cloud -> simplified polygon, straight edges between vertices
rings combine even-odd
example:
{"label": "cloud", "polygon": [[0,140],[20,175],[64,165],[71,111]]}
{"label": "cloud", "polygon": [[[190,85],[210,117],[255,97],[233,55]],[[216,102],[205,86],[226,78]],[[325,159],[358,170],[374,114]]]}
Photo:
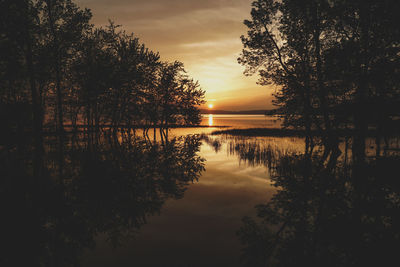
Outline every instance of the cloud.
{"label": "cloud", "polygon": [[237,64],[237,58],[241,52],[242,46],[239,36],[247,32],[242,21],[250,16],[251,4],[254,0],[125,0],[78,0],[77,3],[82,7],[87,7],[93,9],[93,23],[98,26],[107,24],[109,18],[122,25],[127,32],[132,32],[152,50],[160,52],[162,59],[169,61],[178,60],[183,62],[190,75],[197,80],[207,92],[207,98],[212,98],[220,102],[226,100],[226,107],[242,106],[246,102],[246,108],[252,108],[251,103],[255,103],[253,96],[257,96],[257,108],[261,107],[260,97],[264,96],[270,101],[270,92],[264,87],[256,85],[257,77],[244,77],[243,72],[244,67]]}
{"label": "cloud", "polygon": [[246,0],[164,0],[78,0],[77,3],[81,6],[91,8],[101,17],[117,14],[122,20],[130,19],[131,20],[150,20],[169,19],[173,17],[181,16],[196,11],[211,11],[220,10],[224,8],[240,9],[247,8],[252,1]]}

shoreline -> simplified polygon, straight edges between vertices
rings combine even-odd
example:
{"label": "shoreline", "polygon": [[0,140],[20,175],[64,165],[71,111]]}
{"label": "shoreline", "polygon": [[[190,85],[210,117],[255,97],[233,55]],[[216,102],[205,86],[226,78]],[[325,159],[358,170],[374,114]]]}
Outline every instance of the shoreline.
{"label": "shoreline", "polygon": [[[305,130],[292,129],[276,128],[247,128],[245,129],[236,129],[220,130],[211,132],[211,135],[230,135],[235,136],[258,137],[305,137],[306,135]],[[354,130],[350,129],[345,129],[341,130],[337,130],[335,133],[340,137],[350,137],[354,135]],[[380,135],[384,134],[386,136],[398,136],[399,131],[396,129],[391,129],[391,131],[384,133],[380,133]],[[377,130],[373,129],[369,129],[367,132],[368,137],[375,137],[378,135]],[[323,134],[319,131],[312,131],[312,136],[320,136]]]}

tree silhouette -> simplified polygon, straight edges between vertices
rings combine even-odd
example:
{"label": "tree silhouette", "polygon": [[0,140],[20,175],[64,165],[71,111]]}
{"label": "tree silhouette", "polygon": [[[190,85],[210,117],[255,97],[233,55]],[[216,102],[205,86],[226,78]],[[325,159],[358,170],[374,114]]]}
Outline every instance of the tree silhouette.
{"label": "tree silhouette", "polygon": [[[398,21],[397,13],[399,6],[395,1],[329,1],[319,0],[307,2],[260,0],[252,3],[251,20],[244,21],[249,30],[247,36],[241,36],[244,47],[239,62],[247,67],[246,74],[260,73],[260,84],[276,84],[280,86],[275,101],[284,117],[284,126],[289,127],[298,127],[307,131],[306,146],[312,150],[313,145],[312,130],[318,130],[325,148],[324,160],[329,157],[335,158],[339,152],[337,130],[348,128],[353,130],[353,156],[355,161],[363,162],[365,158],[365,142],[369,125],[382,129],[384,121],[387,133],[394,129],[395,125],[390,116],[399,116],[399,110],[395,108],[382,108],[386,104],[391,107],[399,101],[397,74],[399,67],[399,30],[393,27]],[[374,122],[378,113],[381,120],[380,126]]]}
{"label": "tree silhouette", "polygon": [[122,31],[112,21],[106,28],[95,28],[90,23],[91,14],[89,9],[81,10],[70,0],[57,0],[9,1],[1,1],[2,8],[1,29],[2,39],[0,65],[1,104],[4,112],[19,110],[27,115],[22,116],[15,114],[19,118],[25,117],[25,121],[21,120],[12,126],[14,119],[7,119],[7,128],[11,131],[32,129],[39,143],[43,130],[48,131],[64,132],[64,125],[71,127],[76,132],[80,127],[88,131],[98,131],[105,127],[120,128],[135,128],[142,127],[147,131],[151,127],[168,127],[172,124],[198,124],[200,119],[198,106],[204,102],[204,92],[199,88],[199,84],[186,75],[182,63],[178,62],[171,63],[161,62],[159,54],[150,50],[133,35]]}

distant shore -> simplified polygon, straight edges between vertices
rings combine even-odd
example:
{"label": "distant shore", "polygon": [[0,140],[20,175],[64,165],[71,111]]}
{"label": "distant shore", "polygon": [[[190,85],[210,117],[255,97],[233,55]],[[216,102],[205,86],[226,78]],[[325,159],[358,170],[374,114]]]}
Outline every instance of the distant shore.
{"label": "distant shore", "polygon": [[245,110],[235,111],[221,110],[217,110],[201,109],[200,111],[202,115],[206,115],[210,114],[214,115],[223,114],[242,115],[277,115],[276,111],[274,110]]}
{"label": "distant shore", "polygon": [[[229,135],[236,136],[257,137],[304,137],[306,134],[305,130],[299,129],[270,128],[249,128],[245,129],[233,129],[213,131],[210,135]],[[354,131],[351,129],[343,129],[337,131],[336,134],[341,137],[350,136],[354,135]],[[375,129],[371,129],[367,132],[369,137],[374,137],[377,133]],[[386,134],[392,135],[394,136],[398,134],[398,130],[393,128],[391,132]],[[315,136],[320,136],[322,135],[320,131],[314,131],[311,133]]]}

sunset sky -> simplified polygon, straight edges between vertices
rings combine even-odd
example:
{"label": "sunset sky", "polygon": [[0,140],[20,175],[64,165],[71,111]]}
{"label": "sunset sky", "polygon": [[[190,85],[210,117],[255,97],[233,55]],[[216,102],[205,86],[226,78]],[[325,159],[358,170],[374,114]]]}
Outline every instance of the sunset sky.
{"label": "sunset sky", "polygon": [[249,18],[252,0],[100,0],[77,0],[78,5],[82,8],[86,7],[91,9],[93,14],[92,22],[98,27],[107,24],[109,19],[123,26],[122,28],[128,32],[133,32],[148,47],[154,51],[159,51],[162,59],[168,61],[178,60],[183,62],[190,76],[199,81],[202,87],[206,92],[207,107],[211,103],[214,109],[234,110],[255,109],[267,109],[272,108],[271,101],[273,89],[256,85],[257,77],[245,77],[243,73],[244,67],[238,64],[237,60],[242,48],[240,36],[246,33],[246,28],[243,24],[244,19]]}

